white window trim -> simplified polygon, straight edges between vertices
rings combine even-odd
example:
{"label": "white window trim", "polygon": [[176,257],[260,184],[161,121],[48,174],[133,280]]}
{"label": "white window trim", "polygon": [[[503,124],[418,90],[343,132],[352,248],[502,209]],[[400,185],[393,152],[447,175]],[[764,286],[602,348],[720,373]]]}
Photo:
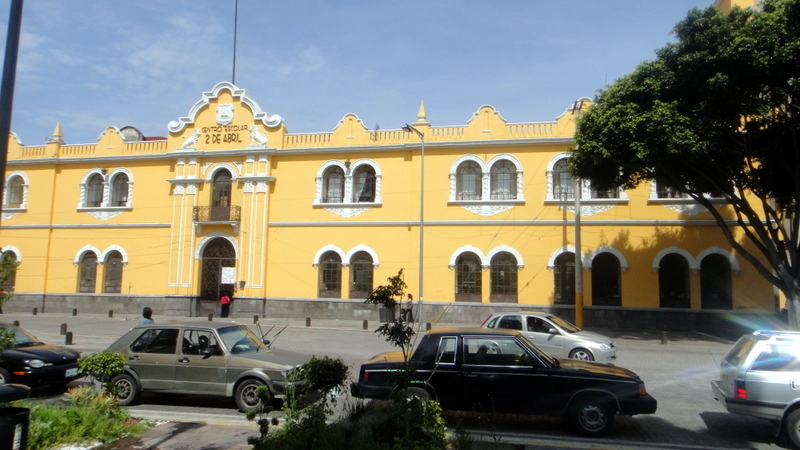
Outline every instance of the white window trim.
{"label": "white window trim", "polygon": [[[624,189],[619,189],[619,198],[592,198],[592,191],[591,184],[582,180],[580,190],[581,199],[580,202],[580,212],[581,216],[591,216],[608,210],[618,205],[623,205],[628,204],[629,200],[627,193]],[[546,191],[545,204],[554,204],[563,210],[574,213],[575,211],[575,200],[571,199],[563,200],[554,198],[554,179],[553,175],[555,166],[561,159],[567,159],[571,157],[571,152],[563,152],[553,157],[549,162],[546,172]]]}
{"label": "white window trim", "polygon": [[[344,162],[337,160],[330,160],[322,164],[319,169],[315,178],[315,197],[312,206],[322,208],[330,212],[345,218],[356,216],[374,207],[382,205],[382,199],[381,195],[382,187],[382,173],[378,164],[370,159],[362,158],[353,163],[348,167]],[[375,172],[375,198],[373,202],[353,202],[352,197],[353,182],[352,175],[354,170],[363,165],[368,165],[372,167]],[[342,203],[328,203],[322,201],[322,194],[324,183],[324,175],[329,168],[334,166],[340,168],[344,174],[344,189]]]}

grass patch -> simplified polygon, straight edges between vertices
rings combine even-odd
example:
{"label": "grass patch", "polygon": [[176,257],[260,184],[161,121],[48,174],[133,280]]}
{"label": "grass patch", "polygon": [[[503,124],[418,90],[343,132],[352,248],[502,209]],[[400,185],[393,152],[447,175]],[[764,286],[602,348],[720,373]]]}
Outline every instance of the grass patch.
{"label": "grass patch", "polygon": [[108,443],[123,437],[141,434],[151,427],[151,423],[131,418],[127,410],[119,408],[115,398],[106,393],[98,393],[91,387],[85,386],[72,389],[66,394],[68,404],[48,404],[39,400],[22,400],[13,402],[13,406],[30,408],[30,419],[27,445],[31,449],[49,449],[66,444]]}

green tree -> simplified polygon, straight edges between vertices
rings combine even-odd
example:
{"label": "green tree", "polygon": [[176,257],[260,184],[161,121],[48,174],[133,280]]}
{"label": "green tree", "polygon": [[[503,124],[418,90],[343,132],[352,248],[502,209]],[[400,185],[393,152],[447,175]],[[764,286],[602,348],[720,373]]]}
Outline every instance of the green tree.
{"label": "green tree", "polygon": [[[601,190],[617,187],[633,188],[646,181],[684,193],[710,211],[732,248],[756,268],[758,272],[786,295],[790,326],[796,330],[800,324],[800,263],[797,204],[800,182],[800,0],[764,0],[762,10],[733,8],[727,15],[715,8],[694,9],[673,29],[678,40],[657,51],[655,60],[643,63],[597,95],[596,101],[581,115],[570,169],[575,176],[591,181],[593,187]],[[710,197],[723,197],[727,205],[717,207]],[[745,237],[738,241],[737,232]]]}

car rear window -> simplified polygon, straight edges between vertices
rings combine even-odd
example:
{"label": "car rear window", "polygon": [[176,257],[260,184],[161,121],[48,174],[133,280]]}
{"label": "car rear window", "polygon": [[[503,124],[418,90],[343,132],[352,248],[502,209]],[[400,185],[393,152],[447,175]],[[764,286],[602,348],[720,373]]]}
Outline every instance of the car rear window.
{"label": "car rear window", "polygon": [[723,359],[724,362],[733,366],[738,366],[742,363],[744,358],[750,353],[756,342],[747,337],[743,337],[732,347]]}
{"label": "car rear window", "polygon": [[784,344],[767,344],[763,349],[754,362],[751,370],[756,371],[770,371],[793,372],[800,371],[800,349],[796,345]]}

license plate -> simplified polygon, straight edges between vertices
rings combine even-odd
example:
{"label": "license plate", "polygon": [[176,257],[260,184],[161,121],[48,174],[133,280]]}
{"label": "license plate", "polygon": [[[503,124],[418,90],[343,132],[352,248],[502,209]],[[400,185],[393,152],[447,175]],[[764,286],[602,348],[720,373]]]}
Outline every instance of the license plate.
{"label": "license plate", "polygon": [[71,369],[67,369],[65,375],[66,378],[78,376],[78,369],[76,368],[69,368]]}

